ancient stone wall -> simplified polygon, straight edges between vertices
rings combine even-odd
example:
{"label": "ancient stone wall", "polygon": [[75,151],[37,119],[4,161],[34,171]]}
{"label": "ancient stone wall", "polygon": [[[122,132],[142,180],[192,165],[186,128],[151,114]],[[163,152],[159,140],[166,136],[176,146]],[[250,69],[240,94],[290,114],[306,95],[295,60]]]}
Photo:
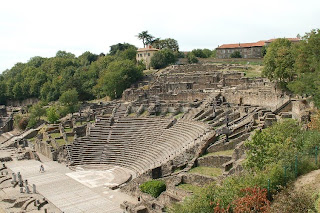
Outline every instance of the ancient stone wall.
{"label": "ancient stone wall", "polygon": [[7,100],[7,101],[6,105],[11,106],[17,107],[28,106],[32,105],[38,102],[40,100],[36,98],[29,98],[21,101],[17,100]]}

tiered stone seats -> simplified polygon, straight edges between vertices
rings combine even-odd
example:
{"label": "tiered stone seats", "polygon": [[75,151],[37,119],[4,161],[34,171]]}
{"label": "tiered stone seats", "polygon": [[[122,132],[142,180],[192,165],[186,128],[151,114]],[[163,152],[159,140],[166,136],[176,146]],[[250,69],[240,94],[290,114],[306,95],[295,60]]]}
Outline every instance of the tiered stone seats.
{"label": "tiered stone seats", "polygon": [[196,140],[206,134],[207,128],[204,124],[187,121],[178,121],[173,125],[169,125],[174,121],[169,119],[149,118],[127,118],[120,118],[111,126],[107,126],[108,122],[104,122],[104,126],[98,122],[90,131],[90,135],[76,140],[71,150],[71,157],[74,164],[78,165],[95,164],[106,165],[110,164],[128,168],[138,175],[150,169],[159,166],[163,163],[171,159],[200,140]]}

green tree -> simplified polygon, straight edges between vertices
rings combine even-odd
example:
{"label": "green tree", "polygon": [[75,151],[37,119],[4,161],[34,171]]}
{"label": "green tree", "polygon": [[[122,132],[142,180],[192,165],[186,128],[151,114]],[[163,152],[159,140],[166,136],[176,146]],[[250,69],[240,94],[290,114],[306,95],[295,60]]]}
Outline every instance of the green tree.
{"label": "green tree", "polygon": [[264,58],[264,68],[262,73],[263,75],[271,80],[279,82],[283,85],[286,86],[286,84],[290,81],[292,81],[295,74],[294,69],[294,57],[290,41],[286,39],[276,39],[276,40],[272,42],[268,48],[268,50]]}
{"label": "green tree", "polygon": [[295,93],[303,95],[308,95],[312,96],[316,106],[320,106],[320,60],[320,51],[319,53],[320,45],[320,29],[316,30],[313,30],[305,35],[299,43],[293,46],[293,52],[295,57],[294,66],[294,77],[293,81],[289,82],[288,88]]}
{"label": "green tree", "polygon": [[153,40],[152,45],[154,48],[161,49],[166,49],[164,48],[170,49],[174,52],[175,52],[179,51],[179,47],[178,42],[174,39],[170,38],[164,39],[158,39],[160,38]]}
{"label": "green tree", "polygon": [[59,117],[56,107],[52,106],[50,107],[46,110],[46,114],[49,122],[51,123],[55,123],[59,118]]}
{"label": "green tree", "polygon": [[40,102],[38,103],[33,105],[30,110],[30,115],[31,113],[30,117],[36,118],[38,122],[40,120],[41,116],[45,115],[46,114],[46,110],[43,107],[42,103]]}
{"label": "green tree", "polygon": [[101,75],[95,88],[95,92],[99,97],[108,96],[112,98],[117,98],[121,96],[123,91],[127,88],[134,82],[141,79],[143,75],[141,66],[137,65],[136,63],[131,60],[122,60],[116,61],[110,63],[105,71],[103,71]]}
{"label": "green tree", "polygon": [[6,84],[2,81],[1,80],[1,75],[0,77],[0,105],[5,104],[6,102]]}
{"label": "green tree", "polygon": [[241,53],[239,51],[235,51],[229,55],[231,56],[229,57],[234,58],[242,58]]}
{"label": "green tree", "polygon": [[187,54],[188,63],[192,64],[193,63],[198,63],[199,60],[198,59],[195,55],[195,54],[191,52]]}
{"label": "green tree", "polygon": [[98,59],[98,55],[92,53],[88,51],[85,52],[78,57],[79,61],[80,59],[80,64],[85,66],[90,65],[90,64]]}
{"label": "green tree", "polygon": [[247,149],[247,167],[260,170],[267,168],[265,167],[271,164],[279,162],[287,163],[293,160],[295,155],[302,149],[303,143],[301,136],[303,132],[297,122],[291,119],[276,123],[270,127],[261,131],[257,131],[253,136],[251,140],[246,142],[245,145]]}
{"label": "green tree", "polygon": [[145,48],[146,46],[147,45],[152,44],[152,42],[154,38],[154,36],[152,36],[152,35],[147,32],[149,31],[143,31],[137,35],[137,36],[140,41],[141,39],[144,46]]}
{"label": "green tree", "polygon": [[202,49],[195,49],[190,52],[196,57],[203,58],[205,58],[205,54],[203,53]]}
{"label": "green tree", "polygon": [[131,49],[137,49],[134,45],[127,43],[120,43],[110,46],[110,49],[109,54],[111,55],[115,55],[119,52],[126,51],[124,50]]}
{"label": "green tree", "polygon": [[72,89],[62,93],[62,94],[59,99],[59,102],[64,106],[67,108],[69,113],[73,113],[77,110],[78,106],[78,91],[77,93],[76,89]]}
{"label": "green tree", "polygon": [[75,55],[69,52],[59,50],[56,54],[56,57],[61,58],[71,58],[71,59],[75,58]]}
{"label": "green tree", "polygon": [[157,52],[152,56],[150,66],[156,69],[158,69],[163,68],[167,66],[176,62],[177,60],[177,58],[173,51],[169,49],[163,49]]}

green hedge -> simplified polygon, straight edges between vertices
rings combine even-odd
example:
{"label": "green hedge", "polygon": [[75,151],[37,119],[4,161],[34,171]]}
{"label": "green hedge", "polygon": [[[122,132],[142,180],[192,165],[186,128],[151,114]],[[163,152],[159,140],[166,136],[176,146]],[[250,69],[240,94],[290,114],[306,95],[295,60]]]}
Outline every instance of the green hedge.
{"label": "green hedge", "polygon": [[147,193],[151,195],[156,198],[157,197],[164,191],[166,190],[166,185],[164,181],[158,180],[150,180],[152,181],[148,181],[140,185],[140,190],[145,193]]}

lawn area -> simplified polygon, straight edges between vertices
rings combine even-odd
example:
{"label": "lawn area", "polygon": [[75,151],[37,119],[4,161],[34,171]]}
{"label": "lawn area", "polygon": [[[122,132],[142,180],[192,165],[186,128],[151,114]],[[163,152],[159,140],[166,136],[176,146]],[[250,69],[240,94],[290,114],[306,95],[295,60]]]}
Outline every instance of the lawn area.
{"label": "lawn area", "polygon": [[136,115],[136,113],[131,113],[127,116],[130,117],[135,117]]}
{"label": "lawn area", "polygon": [[52,133],[50,134],[52,138],[56,138],[61,136],[61,134],[59,133]]}
{"label": "lawn area", "polygon": [[72,132],[72,128],[64,128],[65,132],[68,133]]}
{"label": "lawn area", "polygon": [[234,149],[230,150],[228,150],[216,152],[206,154],[205,156],[220,156],[218,155],[227,156],[232,156],[232,155],[234,151]]}
{"label": "lawn area", "polygon": [[177,187],[186,191],[195,193],[200,192],[204,189],[201,187],[190,184],[181,184],[177,186]]}
{"label": "lawn area", "polygon": [[148,111],[146,110],[140,115],[142,117],[146,117],[148,113]]}
{"label": "lawn area", "polygon": [[144,70],[143,73],[145,75],[149,75],[153,74],[157,72],[157,70]]}
{"label": "lawn area", "polygon": [[36,137],[32,137],[34,138],[32,138],[28,139],[33,145],[36,139]]}
{"label": "lawn area", "polygon": [[177,119],[178,119],[182,117],[184,114],[185,113],[182,112],[178,113],[178,114],[173,117]]}
{"label": "lawn area", "polygon": [[252,69],[251,69],[244,71],[246,75],[246,77],[251,78],[261,77],[262,71],[262,70],[261,66],[256,66]]}
{"label": "lawn area", "polygon": [[67,136],[68,142],[73,142],[74,138],[74,136]]}
{"label": "lawn area", "polygon": [[66,143],[64,139],[58,139],[56,140],[55,140],[59,147],[60,146],[67,144]]}
{"label": "lawn area", "polygon": [[222,169],[220,168],[203,167],[195,167],[188,171],[190,173],[194,173],[204,175],[215,177],[222,175]]}
{"label": "lawn area", "polygon": [[166,117],[171,117],[173,114],[174,113],[168,112],[167,112],[165,116]]}
{"label": "lawn area", "polygon": [[76,126],[80,126],[86,124],[88,122],[86,121],[82,121],[82,125],[80,121],[77,121],[76,124]]}

